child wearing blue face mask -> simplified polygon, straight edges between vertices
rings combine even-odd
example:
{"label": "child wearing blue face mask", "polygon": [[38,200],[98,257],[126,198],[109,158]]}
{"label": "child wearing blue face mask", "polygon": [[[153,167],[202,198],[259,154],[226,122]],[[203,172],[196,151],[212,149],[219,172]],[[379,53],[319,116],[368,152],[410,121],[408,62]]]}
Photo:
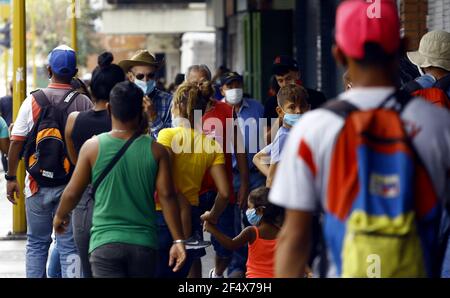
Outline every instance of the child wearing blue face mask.
{"label": "child wearing blue face mask", "polygon": [[267,146],[254,156],[253,162],[260,171],[267,177],[266,186],[270,187],[276,171],[285,142],[289,134],[290,130],[302,116],[305,113],[310,110],[310,105],[308,102],[308,94],[305,88],[296,84],[289,84],[289,85],[282,87],[277,94],[278,106],[276,109],[279,117],[282,121],[282,125],[279,129],[272,143]]}
{"label": "child wearing blue face mask", "polygon": [[248,244],[248,256],[246,278],[274,278],[274,258],[277,239],[284,217],[284,209],[270,203],[268,199],[269,188],[265,187],[261,187],[254,190],[249,194],[248,201],[248,208],[246,213],[248,221],[253,225],[245,228],[239,235],[232,239],[225,235],[215,226],[205,220],[204,228],[207,232],[211,233],[224,248],[231,250],[235,250]]}

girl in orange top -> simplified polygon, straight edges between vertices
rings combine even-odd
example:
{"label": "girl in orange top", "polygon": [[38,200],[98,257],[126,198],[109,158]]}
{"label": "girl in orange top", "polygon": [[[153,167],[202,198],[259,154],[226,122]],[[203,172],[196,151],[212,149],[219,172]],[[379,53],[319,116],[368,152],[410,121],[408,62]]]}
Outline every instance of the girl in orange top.
{"label": "girl in orange top", "polygon": [[230,250],[235,250],[243,246],[249,244],[246,278],[274,278],[274,258],[277,241],[277,236],[283,221],[284,213],[283,209],[268,202],[269,189],[265,187],[261,187],[251,192],[248,199],[248,209],[246,213],[248,221],[253,225],[245,228],[239,235],[232,239],[220,232],[217,227],[205,221],[204,226],[205,230],[212,234],[223,247]]}

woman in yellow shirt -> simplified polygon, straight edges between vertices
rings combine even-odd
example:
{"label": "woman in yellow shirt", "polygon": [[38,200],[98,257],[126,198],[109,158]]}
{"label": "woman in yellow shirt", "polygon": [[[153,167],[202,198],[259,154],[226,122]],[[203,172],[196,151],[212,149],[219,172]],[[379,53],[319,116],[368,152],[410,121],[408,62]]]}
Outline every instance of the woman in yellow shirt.
{"label": "woman in yellow shirt", "polygon": [[[201,84],[196,84],[184,82],[177,90],[174,96],[172,106],[173,128],[162,129],[158,136],[158,142],[166,147],[169,153],[171,161],[175,186],[177,190],[182,220],[184,236],[187,240],[191,235],[202,235],[199,213],[199,194],[205,173],[209,170],[218,190],[218,196],[213,207],[207,215],[203,215],[201,219],[217,223],[218,218],[227,206],[229,199],[229,187],[225,167],[225,160],[222,148],[215,140],[209,138],[202,133],[201,126],[202,114],[205,110],[210,98],[213,94],[213,89],[209,81]],[[203,252],[198,253],[194,258],[202,257],[205,253],[203,248]],[[188,260],[186,266],[190,266]],[[189,242],[186,247],[189,248]]]}

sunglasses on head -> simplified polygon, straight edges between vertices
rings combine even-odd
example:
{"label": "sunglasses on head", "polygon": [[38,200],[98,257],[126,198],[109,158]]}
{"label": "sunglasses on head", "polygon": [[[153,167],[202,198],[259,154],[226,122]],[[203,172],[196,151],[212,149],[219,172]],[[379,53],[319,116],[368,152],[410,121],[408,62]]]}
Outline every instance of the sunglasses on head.
{"label": "sunglasses on head", "polygon": [[140,73],[136,74],[133,75],[139,80],[144,80],[142,79],[147,78],[147,80],[151,80],[155,78],[155,73],[148,73],[146,74]]}

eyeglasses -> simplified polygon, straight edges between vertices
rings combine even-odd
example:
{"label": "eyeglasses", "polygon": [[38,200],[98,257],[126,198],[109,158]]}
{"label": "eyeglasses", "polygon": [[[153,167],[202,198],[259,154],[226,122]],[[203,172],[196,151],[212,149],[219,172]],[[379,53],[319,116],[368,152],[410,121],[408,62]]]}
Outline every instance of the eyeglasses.
{"label": "eyeglasses", "polygon": [[145,74],[141,73],[135,74],[133,72],[133,75],[137,78],[135,79],[142,80],[145,78],[148,80],[153,80],[155,78],[156,74],[154,73],[149,73]]}

